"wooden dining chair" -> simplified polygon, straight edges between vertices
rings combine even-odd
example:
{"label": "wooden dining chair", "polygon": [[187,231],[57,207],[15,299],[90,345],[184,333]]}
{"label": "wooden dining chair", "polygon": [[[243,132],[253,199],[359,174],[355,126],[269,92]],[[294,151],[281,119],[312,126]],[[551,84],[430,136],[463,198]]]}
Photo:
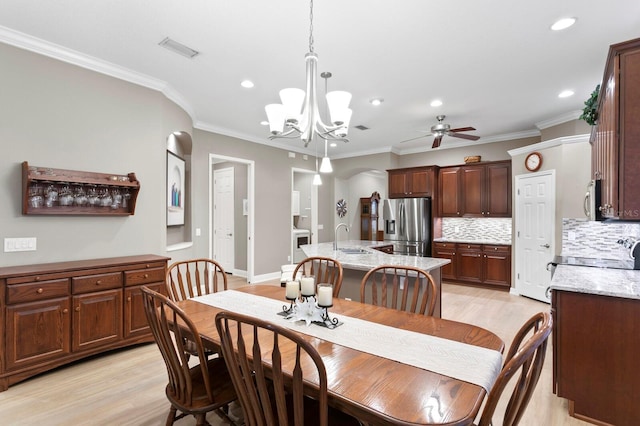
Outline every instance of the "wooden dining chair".
{"label": "wooden dining chair", "polygon": [[540,312],[529,319],[519,330],[513,340],[505,359],[501,372],[487,398],[478,426],[490,426],[498,404],[507,385],[513,378],[517,377],[513,391],[508,401],[503,420],[503,426],[514,426],[519,423],[530,400],[541,373],[546,353],[548,338],[552,330],[552,315],[547,312]]}
{"label": "wooden dining chair", "polygon": [[437,297],[437,287],[431,275],[427,272],[416,267],[392,265],[381,265],[371,269],[366,273],[361,281],[360,290],[360,302],[431,316],[435,309]]}
{"label": "wooden dining chair", "polygon": [[293,273],[293,277],[297,277],[300,272],[302,276],[315,276],[315,284],[324,283],[329,283],[333,285],[333,297],[339,297],[339,294],[343,278],[343,268],[341,263],[333,258],[317,256],[315,257],[309,257],[298,263]]}
{"label": "wooden dining chair", "polygon": [[[231,402],[237,400],[236,393],[224,360],[220,358],[207,359],[199,333],[194,324],[177,305],[165,296],[144,286],[141,290],[145,312],[152,333],[166,365],[169,382],[166,387],[166,395],[172,406],[166,421],[167,426],[171,425],[177,420],[187,415],[196,416],[197,425],[207,425],[206,416],[207,412],[216,411],[222,418],[234,424],[225,411]],[[190,367],[189,362],[191,355],[185,347],[186,335],[190,336],[188,341],[195,343],[200,364]]]}
{"label": "wooden dining chair", "polygon": [[166,275],[166,280],[167,292],[170,298],[174,301],[178,301],[224,290],[227,290],[227,276],[224,270],[220,264],[214,260],[206,258],[199,258],[181,261],[178,261],[169,266]]}
{"label": "wooden dining chair", "polygon": [[327,372],[322,358],[316,349],[302,335],[273,323],[257,318],[235,313],[223,311],[216,315],[215,322],[221,341],[222,351],[243,412],[245,425],[249,426],[282,425],[302,426],[317,425],[360,425],[356,419],[340,411],[328,407],[327,382]]}

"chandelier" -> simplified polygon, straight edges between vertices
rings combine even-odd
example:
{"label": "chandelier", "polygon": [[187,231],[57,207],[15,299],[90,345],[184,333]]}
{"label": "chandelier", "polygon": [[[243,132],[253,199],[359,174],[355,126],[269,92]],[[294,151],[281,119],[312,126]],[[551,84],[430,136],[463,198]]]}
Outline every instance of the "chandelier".
{"label": "chandelier", "polygon": [[316,135],[325,140],[348,142],[347,136],[352,110],[348,108],[351,97],[350,93],[343,91],[334,91],[326,93],[326,102],[329,112],[330,124],[325,124],[319,114],[318,103],[316,93],[316,80],[318,56],[314,53],[313,26],[313,0],[310,1],[310,21],[309,52],[305,55],[306,71],[306,91],[296,88],[290,88],[282,89],[279,93],[282,104],[268,104],[265,108],[270,127],[271,135],[268,139],[283,138],[301,138],[306,148]]}

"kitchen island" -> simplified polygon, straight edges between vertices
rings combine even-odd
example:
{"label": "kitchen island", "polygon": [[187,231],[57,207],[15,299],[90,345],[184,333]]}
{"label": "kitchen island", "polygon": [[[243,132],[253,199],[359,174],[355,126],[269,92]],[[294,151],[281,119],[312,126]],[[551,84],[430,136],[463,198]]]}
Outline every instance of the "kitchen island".
{"label": "kitchen island", "polygon": [[366,272],[375,267],[382,265],[388,265],[411,266],[425,270],[433,277],[437,287],[437,296],[434,316],[441,317],[441,267],[451,262],[447,259],[390,254],[382,251],[389,244],[382,241],[349,240],[339,241],[337,251],[333,246],[333,242],[305,245],[301,247],[307,257],[317,256],[328,257],[339,261],[343,267],[343,281],[339,297],[360,301],[360,283]]}
{"label": "kitchen island", "polygon": [[638,366],[637,355],[640,349],[640,271],[578,266],[558,265],[551,280],[552,300],[552,312],[554,320],[553,345],[554,393],[569,400],[569,415],[597,424],[634,425],[640,424],[640,405],[636,402],[640,391],[640,370]]}

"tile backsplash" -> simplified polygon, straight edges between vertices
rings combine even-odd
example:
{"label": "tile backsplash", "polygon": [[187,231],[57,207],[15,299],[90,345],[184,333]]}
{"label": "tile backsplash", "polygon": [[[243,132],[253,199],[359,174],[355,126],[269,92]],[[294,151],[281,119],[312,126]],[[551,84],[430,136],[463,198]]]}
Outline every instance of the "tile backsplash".
{"label": "tile backsplash", "polygon": [[449,240],[468,241],[501,241],[511,245],[512,227],[512,218],[442,218],[442,237]]}
{"label": "tile backsplash", "polygon": [[563,219],[562,234],[562,250],[561,255],[565,256],[586,257],[595,258],[629,260],[629,250],[617,243],[618,240],[628,238],[632,241],[640,239],[640,224],[625,222],[605,222],[589,221],[585,219],[568,219]]}

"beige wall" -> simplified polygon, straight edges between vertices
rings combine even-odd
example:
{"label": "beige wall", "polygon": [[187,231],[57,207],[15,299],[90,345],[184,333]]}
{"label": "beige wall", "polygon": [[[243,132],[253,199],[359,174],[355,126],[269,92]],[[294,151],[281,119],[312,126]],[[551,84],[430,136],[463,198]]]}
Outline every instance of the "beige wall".
{"label": "beige wall", "polygon": [[[0,138],[3,148],[0,163],[0,237],[37,237],[37,251],[0,253],[0,265],[4,266],[150,253],[164,255],[166,243],[166,189],[166,136],[176,129],[191,131],[191,120],[184,112],[158,92],[0,43],[0,80],[3,86],[0,101]],[[32,165],[74,170],[122,174],[134,171],[141,184],[135,215],[126,217],[80,216],[22,216],[21,211],[21,164],[24,160]]]}

